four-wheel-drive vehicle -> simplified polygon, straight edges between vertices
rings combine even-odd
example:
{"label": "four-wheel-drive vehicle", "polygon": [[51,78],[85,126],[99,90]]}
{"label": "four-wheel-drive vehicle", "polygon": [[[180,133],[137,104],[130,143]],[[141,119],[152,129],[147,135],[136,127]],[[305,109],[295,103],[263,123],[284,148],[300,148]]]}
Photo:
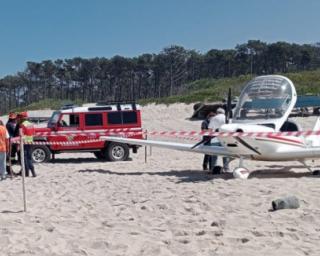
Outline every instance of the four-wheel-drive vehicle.
{"label": "four-wheel-drive vehicle", "polygon": [[[136,153],[139,146],[105,141],[99,140],[100,137],[115,129],[128,130],[127,132],[122,132],[122,136],[141,139],[143,137],[141,125],[141,116],[140,107],[134,103],[122,102],[124,103],[113,103],[97,104],[91,107],[84,107],[66,106],[59,110],[54,112],[49,120],[46,128],[35,128],[35,133],[34,142],[44,142],[49,144],[43,145],[39,144],[33,145],[32,157],[34,161],[39,163],[48,161],[56,154],[66,152],[92,152],[97,158],[102,160],[117,161],[127,160],[129,156],[129,149]],[[94,140],[91,142],[85,143],[86,140]]]}

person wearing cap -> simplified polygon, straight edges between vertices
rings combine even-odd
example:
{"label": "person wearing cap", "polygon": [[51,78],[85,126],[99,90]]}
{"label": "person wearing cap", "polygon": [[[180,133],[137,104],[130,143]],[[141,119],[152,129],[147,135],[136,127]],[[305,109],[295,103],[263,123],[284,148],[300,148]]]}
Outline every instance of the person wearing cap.
{"label": "person wearing cap", "polygon": [[[225,115],[225,110],[222,108],[218,108],[216,111],[216,115],[210,119],[210,122],[208,127],[209,131],[219,131],[220,127],[225,123],[226,116]],[[217,162],[217,156],[211,156],[211,167],[210,171],[214,174],[216,173],[216,169],[215,169]],[[229,168],[228,164],[229,160],[227,157],[223,157],[223,165],[224,171],[228,171],[230,169]],[[221,146],[220,142],[215,138],[213,140],[212,138],[211,145],[214,146]]]}
{"label": "person wearing cap", "polygon": [[1,180],[7,179],[6,178],[6,174],[7,176],[6,169],[6,155],[8,151],[9,147],[9,135],[2,121],[0,119],[0,176]]}
{"label": "person wearing cap", "polygon": [[17,159],[15,159],[17,151],[17,145],[15,144],[11,144],[10,140],[14,137],[15,131],[15,130],[17,123],[16,121],[17,117],[16,113],[12,112],[10,114],[9,112],[8,120],[6,124],[6,128],[8,132],[10,138],[9,139],[9,147],[11,147],[11,153],[9,149],[9,154],[11,155],[7,155],[7,173],[10,174],[11,174],[12,171],[10,167],[11,166],[9,162],[15,161]]}
{"label": "person wearing cap", "polygon": [[16,123],[17,115],[15,113],[11,112],[10,114],[9,112],[8,120],[6,124],[6,127],[9,134],[10,138],[15,136],[14,135],[15,129],[17,122]]}
{"label": "person wearing cap", "polygon": [[35,169],[33,164],[32,157],[32,147],[33,137],[35,132],[33,124],[29,121],[28,120],[28,113],[26,112],[22,112],[17,115],[18,120],[18,124],[16,128],[16,133],[20,131],[20,129],[24,137],[24,159],[26,176],[28,177],[29,175],[29,171],[31,171],[33,177],[36,177]]}
{"label": "person wearing cap", "polygon": [[[208,127],[210,122],[211,116],[212,118],[215,114],[214,112],[210,111],[207,115],[205,120],[201,123],[201,131],[206,132],[204,131],[208,131]],[[208,170],[208,163],[211,170],[211,156],[209,155],[204,155],[203,164],[202,163],[203,169],[204,170]],[[211,137],[212,136],[203,136],[204,145],[210,145]]]}

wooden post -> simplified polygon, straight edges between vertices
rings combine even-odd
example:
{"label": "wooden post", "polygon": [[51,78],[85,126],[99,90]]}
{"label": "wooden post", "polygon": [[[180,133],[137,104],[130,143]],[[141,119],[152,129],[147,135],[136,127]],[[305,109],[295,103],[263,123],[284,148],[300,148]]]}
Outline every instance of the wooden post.
{"label": "wooden post", "polygon": [[[147,146],[145,146],[145,163],[147,163]],[[147,141],[147,131],[146,129],[146,134],[145,138]]]}
{"label": "wooden post", "polygon": [[20,154],[21,158],[22,176],[22,184],[23,198],[24,212],[28,211],[27,210],[26,196],[25,183],[25,169],[24,152],[24,148],[23,133],[21,129],[20,130]]}
{"label": "wooden post", "polygon": [[11,159],[12,147],[12,142],[10,137],[9,142],[9,148],[8,159],[7,157],[8,161],[8,164],[10,172],[10,178],[13,179],[13,172]]}

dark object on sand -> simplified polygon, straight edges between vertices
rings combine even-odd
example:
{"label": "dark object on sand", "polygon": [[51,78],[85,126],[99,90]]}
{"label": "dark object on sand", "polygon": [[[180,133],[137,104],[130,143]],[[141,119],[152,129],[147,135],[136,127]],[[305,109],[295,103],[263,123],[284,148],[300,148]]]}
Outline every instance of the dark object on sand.
{"label": "dark object on sand", "polygon": [[273,210],[288,209],[296,209],[300,207],[299,201],[297,197],[293,196],[288,196],[286,197],[285,197],[272,201],[272,206]]}

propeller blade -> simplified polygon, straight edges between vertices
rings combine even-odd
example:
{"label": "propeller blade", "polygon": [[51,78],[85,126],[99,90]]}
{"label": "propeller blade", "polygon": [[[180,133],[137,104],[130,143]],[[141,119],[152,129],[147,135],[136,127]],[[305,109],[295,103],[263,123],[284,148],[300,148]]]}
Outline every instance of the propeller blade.
{"label": "propeller blade", "polygon": [[232,102],[231,95],[231,88],[229,88],[227,101],[226,110],[226,124],[230,123],[229,122],[229,121],[231,114],[232,109],[231,109],[232,107],[231,103],[232,104],[231,100]]}

